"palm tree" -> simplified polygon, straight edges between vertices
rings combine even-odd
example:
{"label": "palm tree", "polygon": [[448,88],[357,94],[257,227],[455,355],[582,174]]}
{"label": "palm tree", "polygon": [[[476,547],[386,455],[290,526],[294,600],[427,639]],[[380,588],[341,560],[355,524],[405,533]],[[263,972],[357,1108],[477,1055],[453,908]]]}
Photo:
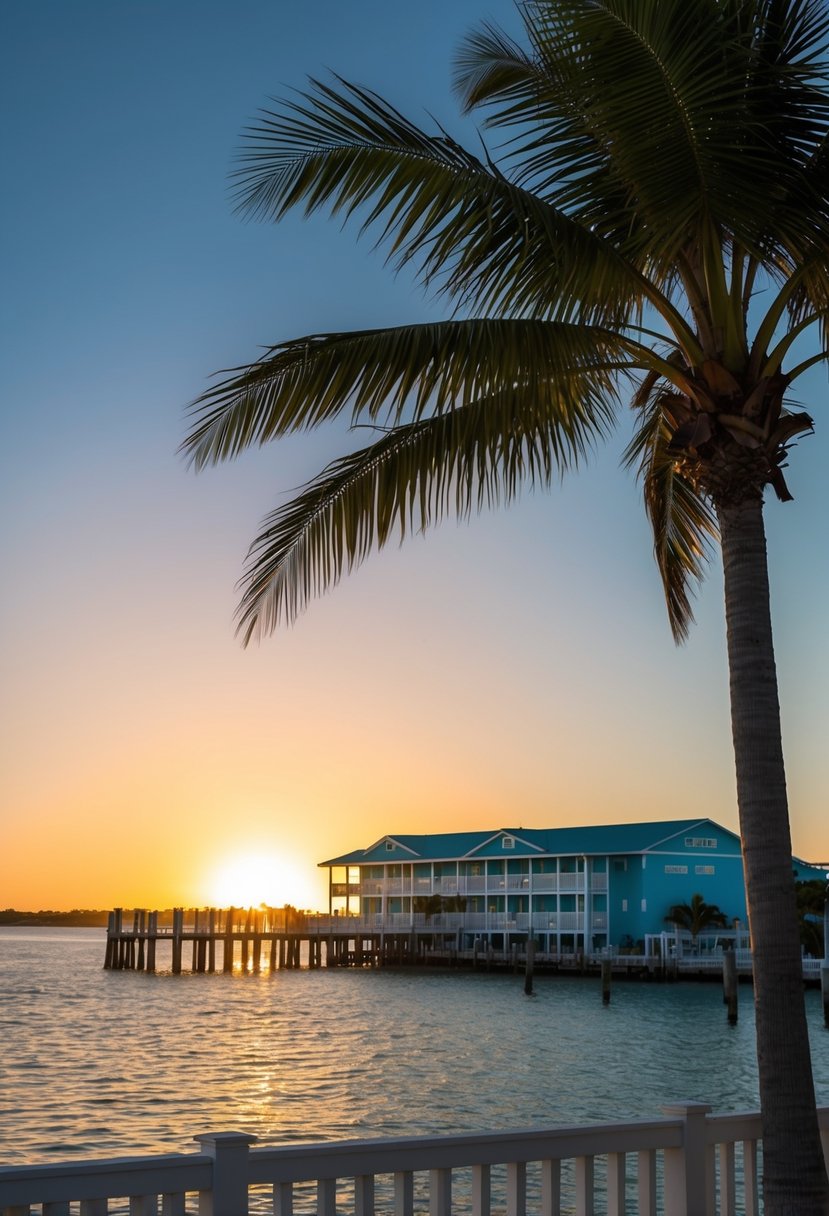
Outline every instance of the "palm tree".
{"label": "palm tree", "polygon": [[720,927],[725,927],[729,920],[716,904],[708,904],[698,892],[692,896],[690,903],[678,904],[672,906],[665,917],[665,922],[676,926],[689,932],[695,944],[699,934],[709,928]]}
{"label": "palm tree", "polygon": [[[492,149],[468,151],[441,128],[423,130],[374,93],[336,77],[266,111],[249,130],[236,180],[241,211],[271,221],[295,207],[352,217],[386,246],[393,267],[410,267],[453,308],[449,319],[391,329],[315,334],[275,345],[252,365],[234,368],[198,399],[185,449],[197,468],[344,414],[378,429],[374,442],[335,460],[264,523],[249,552],[238,619],[244,641],[267,634],[390,538],[514,497],[523,484],[549,485],[608,433],[624,402],[632,404],[635,429],[625,457],[641,478],[673,634],[681,641],[692,623],[691,596],[713,546],[721,544],[738,798],[754,955],[766,1213],[829,1211],[816,1117],[805,1016],[769,598],[763,510],[767,486],[783,501],[791,497],[783,472],[792,442],[812,430],[812,419],[789,401],[789,388],[809,367],[826,359],[825,326],[829,296],[829,89],[824,55],[829,29],[826,0],[529,0],[519,6],[527,45],[486,24],[466,38],[457,57],[455,85],[465,110],[476,110],[501,141]],[[816,354],[798,355],[798,338],[817,332]]]}

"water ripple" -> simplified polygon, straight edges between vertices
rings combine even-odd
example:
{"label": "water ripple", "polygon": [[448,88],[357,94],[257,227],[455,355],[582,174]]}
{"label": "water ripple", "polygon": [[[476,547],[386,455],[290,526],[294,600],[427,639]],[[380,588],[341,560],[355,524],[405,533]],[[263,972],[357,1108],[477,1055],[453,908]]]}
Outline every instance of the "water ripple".
{"label": "water ripple", "polygon": [[[260,1143],[501,1128],[654,1115],[663,1103],[696,1097],[724,1110],[757,1106],[751,990],[742,987],[739,1025],[728,1028],[718,984],[615,985],[611,1007],[602,1007],[598,980],[537,977],[535,1000],[527,1001],[516,977],[454,973],[319,971],[256,976],[135,974],[102,971],[103,937],[99,930],[27,931],[25,937],[0,929],[3,956],[0,989],[4,1051],[0,1137],[6,1162],[146,1152],[193,1151],[193,1135],[204,1130],[243,1129],[259,1136]],[[819,1100],[829,1102],[829,1036],[823,1031],[819,992],[807,993]]]}

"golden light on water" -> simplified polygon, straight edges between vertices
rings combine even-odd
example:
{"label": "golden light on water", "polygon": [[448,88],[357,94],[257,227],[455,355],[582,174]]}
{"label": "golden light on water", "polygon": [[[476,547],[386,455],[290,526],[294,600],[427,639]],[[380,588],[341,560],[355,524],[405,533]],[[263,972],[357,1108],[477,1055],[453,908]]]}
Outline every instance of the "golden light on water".
{"label": "golden light on water", "polygon": [[208,880],[206,888],[210,904],[217,907],[249,908],[264,905],[275,907],[290,904],[298,908],[313,908],[318,899],[305,871],[307,866],[288,856],[250,848],[224,857],[218,862]]}

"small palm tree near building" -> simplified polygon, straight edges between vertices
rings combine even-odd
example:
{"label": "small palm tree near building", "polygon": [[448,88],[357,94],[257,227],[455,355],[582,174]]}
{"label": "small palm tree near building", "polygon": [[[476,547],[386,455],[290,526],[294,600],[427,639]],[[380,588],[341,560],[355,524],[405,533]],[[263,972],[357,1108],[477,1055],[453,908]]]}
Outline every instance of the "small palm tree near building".
{"label": "small palm tree near building", "polygon": [[708,904],[700,893],[695,893],[691,898],[690,903],[676,904],[670,908],[665,918],[666,922],[690,933],[695,944],[700,933],[712,928],[724,928],[728,926],[728,918],[716,904]]}

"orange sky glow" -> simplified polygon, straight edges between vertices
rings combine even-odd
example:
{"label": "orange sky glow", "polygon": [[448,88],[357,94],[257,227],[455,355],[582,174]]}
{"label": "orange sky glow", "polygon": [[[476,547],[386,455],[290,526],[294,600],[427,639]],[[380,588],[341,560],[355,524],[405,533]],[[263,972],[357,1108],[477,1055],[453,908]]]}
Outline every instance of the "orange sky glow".
{"label": "orange sky glow", "polygon": [[[4,148],[25,190],[4,192],[0,230],[17,234],[8,258],[0,395],[5,413],[0,484],[4,594],[0,612],[0,907],[60,909],[261,903],[325,908],[328,878],[317,862],[391,834],[705,816],[737,829],[719,565],[715,562],[697,604],[697,625],[682,649],[672,644],[638,487],[619,466],[625,427],[563,486],[377,554],[288,629],[245,652],[233,636],[234,586],[262,516],[343,449],[342,430],[298,436],[196,477],[175,454],[185,428],[184,408],[216,369],[254,359],[263,345],[307,333],[429,319],[441,308],[337,221],[289,219],[277,228],[239,222],[228,203],[226,175],[242,126],[267,98],[331,67],[378,90],[425,125],[428,111],[477,150],[478,134],[458,114],[449,87],[452,54],[462,34],[481,17],[517,27],[509,2],[406,5],[404,51],[399,5],[363,5],[279,6],[253,0],[241,20],[231,6],[207,5],[196,22],[190,6],[82,4],[8,6]],[[767,506],[772,594],[795,852],[812,861],[829,860],[827,725],[829,721],[829,552],[823,527],[826,379],[817,373],[799,395],[818,420],[817,433],[794,450],[788,476],[796,501]]]}

